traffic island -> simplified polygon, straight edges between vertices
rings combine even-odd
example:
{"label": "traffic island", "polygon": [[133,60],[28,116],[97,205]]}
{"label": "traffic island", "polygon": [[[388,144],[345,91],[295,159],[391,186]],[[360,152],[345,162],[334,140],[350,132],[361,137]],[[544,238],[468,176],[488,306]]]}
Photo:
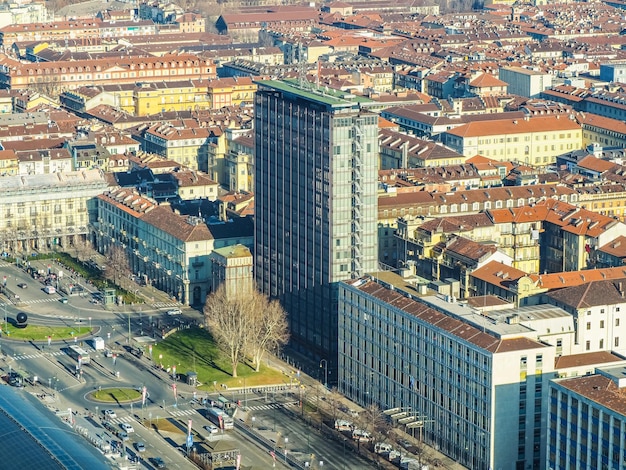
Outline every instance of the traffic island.
{"label": "traffic island", "polygon": [[102,404],[111,403],[111,404],[115,403],[119,404],[132,403],[140,401],[142,396],[141,391],[131,388],[106,388],[100,389],[100,388],[87,394],[86,398],[94,402],[104,403]]}

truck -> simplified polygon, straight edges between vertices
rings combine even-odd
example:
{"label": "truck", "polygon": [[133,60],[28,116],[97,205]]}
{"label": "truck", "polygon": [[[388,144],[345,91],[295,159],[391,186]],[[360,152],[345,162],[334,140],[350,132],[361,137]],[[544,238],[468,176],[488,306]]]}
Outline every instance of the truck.
{"label": "truck", "polygon": [[92,345],[93,349],[97,351],[105,349],[105,343],[103,338],[101,337],[95,337],[93,338],[92,339]]}

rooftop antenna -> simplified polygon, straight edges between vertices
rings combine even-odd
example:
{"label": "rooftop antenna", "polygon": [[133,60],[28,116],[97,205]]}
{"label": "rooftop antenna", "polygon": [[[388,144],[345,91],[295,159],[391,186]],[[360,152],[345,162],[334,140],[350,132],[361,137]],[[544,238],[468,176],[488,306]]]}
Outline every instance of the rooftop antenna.
{"label": "rooftop antenna", "polygon": [[306,76],[307,71],[306,62],[302,60],[303,49],[301,41],[299,41],[298,46],[298,65],[297,69],[298,71],[298,79],[300,88],[304,88],[306,86],[305,83],[308,83]]}

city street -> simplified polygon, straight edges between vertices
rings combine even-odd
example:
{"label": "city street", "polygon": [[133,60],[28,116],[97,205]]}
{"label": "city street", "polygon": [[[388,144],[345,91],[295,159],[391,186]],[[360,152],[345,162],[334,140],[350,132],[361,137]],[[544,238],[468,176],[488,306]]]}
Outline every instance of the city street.
{"label": "city street", "polygon": [[[142,408],[141,403],[106,405],[107,409],[113,409],[117,416],[110,423],[115,427],[124,422],[131,423],[135,431],[126,443],[124,453],[132,458],[141,457],[144,464],[154,457],[161,457],[169,467],[194,468],[184,457],[186,437],[184,433],[164,437],[140,423],[169,419],[179,420],[184,427],[191,418],[194,431],[204,437],[207,433],[201,428],[209,423],[199,399],[217,400],[219,394],[202,392],[193,403],[193,387],[178,383],[178,395],[174,397],[171,386],[174,379],[158,367],[147,357],[137,358],[125,350],[130,338],[149,333],[164,322],[201,320],[200,312],[186,311],[180,316],[173,318],[165,315],[170,304],[134,305],[105,310],[102,305],[91,303],[93,289],[83,282],[86,290],[63,303],[61,294],[45,294],[43,285],[15,266],[0,262],[0,269],[9,290],[18,292],[19,302],[8,302],[0,296],[3,331],[14,329],[18,312],[27,312],[31,324],[75,327],[75,340],[31,342],[14,341],[3,336],[0,342],[1,351],[0,368],[4,374],[17,370],[26,380],[25,392],[37,393],[52,410],[72,410],[76,426],[86,429],[92,439],[115,443],[118,438],[102,426],[103,404],[90,399],[88,395],[100,388],[125,387],[140,390],[145,386],[148,392],[147,404]],[[235,419],[238,423],[234,429],[217,438],[230,438],[241,451],[243,464],[261,464],[267,467],[290,467],[282,459],[275,460],[269,453],[284,442],[290,458],[297,458],[301,467],[306,462],[332,469],[359,469],[372,468],[371,464],[349,453],[344,442],[332,441],[315,432],[304,422],[293,418],[299,411],[297,397],[287,393],[267,394],[242,393],[232,389],[228,394],[228,399],[246,404],[246,412],[237,411]],[[71,344],[79,345],[89,352],[90,364],[77,367],[77,362],[66,353]],[[117,357],[105,357],[104,351],[93,351],[88,336],[88,330],[104,339],[107,348],[117,353]],[[145,443],[146,451],[139,455],[132,446],[137,442]]]}

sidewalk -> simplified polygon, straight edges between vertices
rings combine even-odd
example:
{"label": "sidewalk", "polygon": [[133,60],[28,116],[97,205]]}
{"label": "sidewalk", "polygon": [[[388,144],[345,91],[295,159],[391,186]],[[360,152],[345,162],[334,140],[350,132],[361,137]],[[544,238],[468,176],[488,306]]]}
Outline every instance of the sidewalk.
{"label": "sidewalk", "polygon": [[[427,460],[431,462],[439,461],[441,463],[439,468],[451,470],[464,470],[466,468],[438,451],[408,434],[398,428],[394,428],[393,432],[399,440],[409,441],[414,446],[419,447],[423,449],[423,460]],[[316,388],[323,391],[319,395],[314,395],[315,400],[315,405],[325,410],[325,413],[332,417],[333,411],[328,409],[330,405],[326,402],[326,395],[331,392],[319,382],[310,376],[300,371],[298,378],[302,384],[306,386],[305,398],[308,394],[309,401],[313,402],[311,399],[310,391]],[[350,413],[353,411],[363,411],[362,407],[342,395],[338,400],[340,404],[335,412],[340,418],[350,421],[354,419]],[[267,357],[268,365],[282,371],[287,376],[294,377],[299,371],[292,365],[275,356]]]}

